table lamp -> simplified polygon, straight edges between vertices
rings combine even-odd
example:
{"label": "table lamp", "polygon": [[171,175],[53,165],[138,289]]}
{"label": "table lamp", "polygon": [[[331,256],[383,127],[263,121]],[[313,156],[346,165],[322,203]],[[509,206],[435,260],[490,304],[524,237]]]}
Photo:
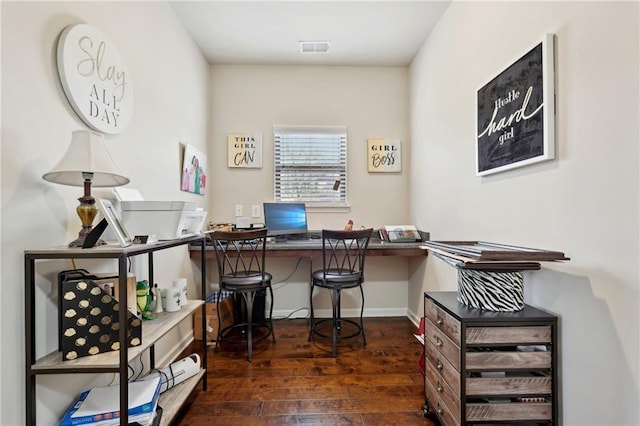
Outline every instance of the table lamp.
{"label": "table lamp", "polygon": [[98,133],[86,130],[78,130],[73,132],[71,142],[65,154],[56,166],[42,177],[47,181],[64,185],[84,187],[84,195],[78,199],[81,204],[75,209],[82,222],[82,228],[77,239],[70,243],[68,247],[82,247],[87,234],[92,230],[94,219],[97,213],[97,209],[95,205],[95,200],[91,195],[91,187],[112,187],[124,185],[129,183],[129,179],[123,175],[116,165],[106,147],[103,135]]}

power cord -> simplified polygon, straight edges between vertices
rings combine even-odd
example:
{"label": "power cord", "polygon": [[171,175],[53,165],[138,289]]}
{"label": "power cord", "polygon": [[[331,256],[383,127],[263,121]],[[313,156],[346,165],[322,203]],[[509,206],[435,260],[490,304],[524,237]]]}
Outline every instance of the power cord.
{"label": "power cord", "polygon": [[299,257],[297,261],[294,267],[294,268],[290,274],[284,278],[274,283],[272,286],[282,283],[286,283],[285,284],[277,288],[281,288],[288,283],[285,282],[288,280],[294,275],[298,268],[303,258]]}
{"label": "power cord", "polygon": [[139,357],[140,367],[140,371],[136,377],[135,381],[136,380],[138,380],[142,374],[144,370],[143,354],[144,353],[140,353]]}
{"label": "power cord", "polygon": [[129,363],[128,366],[128,371],[129,369],[130,373],[132,374],[128,375],[127,381],[135,381],[139,379],[144,371],[143,353],[140,353],[139,357],[138,358],[140,365],[140,370],[136,376],[135,371],[135,370]]}
{"label": "power cord", "polygon": [[[272,286],[274,291],[278,290],[284,287],[289,284],[287,281],[293,276],[298,269],[301,263],[304,258],[303,257],[299,257],[293,269],[289,275],[274,284],[279,284],[284,283],[277,287]],[[308,319],[310,315],[310,311],[308,307],[301,307],[291,312],[287,315],[282,317],[276,317],[272,319],[277,320],[290,320],[293,315],[298,312],[303,311],[307,311],[307,314],[302,318]]]}
{"label": "power cord", "polygon": [[[275,320],[281,320],[302,319],[308,319],[309,317],[310,311],[308,307],[301,307],[291,312],[287,315],[282,317],[278,317],[272,318]],[[307,311],[307,315],[301,318],[300,317],[294,318],[290,318],[296,313],[302,311]]]}

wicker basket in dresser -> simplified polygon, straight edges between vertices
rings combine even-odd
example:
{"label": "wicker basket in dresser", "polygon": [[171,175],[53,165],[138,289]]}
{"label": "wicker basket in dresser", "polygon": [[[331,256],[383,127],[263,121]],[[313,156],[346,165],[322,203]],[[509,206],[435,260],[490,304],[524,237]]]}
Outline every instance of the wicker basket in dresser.
{"label": "wicker basket in dresser", "polygon": [[557,377],[557,316],[525,304],[524,310],[513,312],[495,312],[470,308],[459,303],[456,292],[427,292],[425,296],[425,415],[436,417],[444,426],[482,423],[525,424],[557,424],[558,406]]}

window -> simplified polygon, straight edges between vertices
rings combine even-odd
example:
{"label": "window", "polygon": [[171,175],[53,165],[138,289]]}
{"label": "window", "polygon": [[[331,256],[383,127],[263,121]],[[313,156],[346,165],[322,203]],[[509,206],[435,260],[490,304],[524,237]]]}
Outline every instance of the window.
{"label": "window", "polygon": [[311,206],[346,206],[347,177],[346,170],[346,127],[306,127],[274,126],[274,198],[276,202],[303,202]]}

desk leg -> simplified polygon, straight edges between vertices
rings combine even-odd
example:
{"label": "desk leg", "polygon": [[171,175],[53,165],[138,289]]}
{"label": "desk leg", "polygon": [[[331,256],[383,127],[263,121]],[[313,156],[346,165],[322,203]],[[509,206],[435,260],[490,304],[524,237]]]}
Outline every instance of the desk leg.
{"label": "desk leg", "polygon": [[308,341],[311,341],[311,336],[313,328],[314,321],[313,300],[313,276],[312,278],[313,270],[313,258],[309,257],[309,275],[308,273],[309,279],[309,330]]}

